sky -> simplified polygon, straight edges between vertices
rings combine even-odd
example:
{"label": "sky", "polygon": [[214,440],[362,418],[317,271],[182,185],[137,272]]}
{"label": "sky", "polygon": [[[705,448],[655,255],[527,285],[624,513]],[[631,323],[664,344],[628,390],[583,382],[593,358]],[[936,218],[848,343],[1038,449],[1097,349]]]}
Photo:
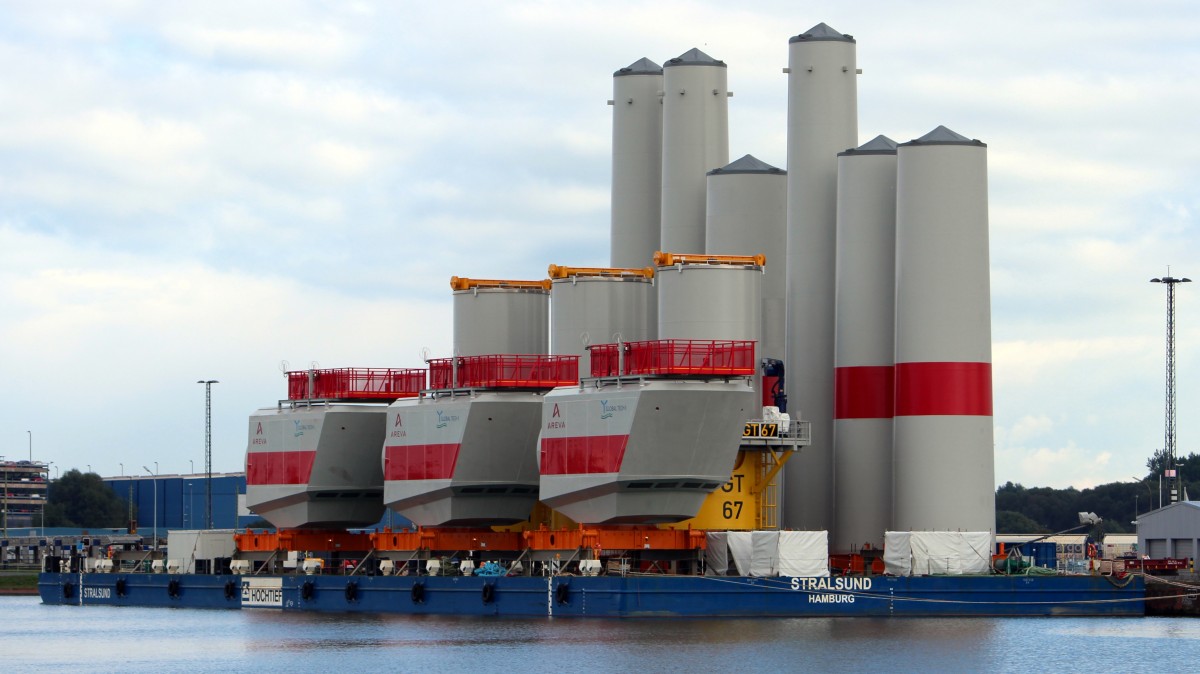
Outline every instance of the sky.
{"label": "sky", "polygon": [[[169,3],[126,0],[36,3],[2,0],[0,12],[0,455],[111,475],[203,471],[205,379],[212,379],[213,470],[242,470],[249,413],[287,396],[281,369],[422,366],[422,353],[448,356],[452,339],[450,277],[541,279],[548,265],[605,266],[608,262],[612,72],[645,56],[659,64],[694,47],[728,63],[731,160],[748,153],[785,169],[787,40],[822,21],[857,39],[860,143],[882,133],[902,143],[941,125],[988,144],[996,481],[1083,488],[1144,476],[1146,459],[1164,444],[1166,293],[1151,277],[1200,275],[1197,189],[1200,179],[1200,7],[1186,2],[703,2],[239,2]],[[1179,453],[1200,452],[1195,410],[1200,396],[1200,288],[1179,285],[1176,321]]]}

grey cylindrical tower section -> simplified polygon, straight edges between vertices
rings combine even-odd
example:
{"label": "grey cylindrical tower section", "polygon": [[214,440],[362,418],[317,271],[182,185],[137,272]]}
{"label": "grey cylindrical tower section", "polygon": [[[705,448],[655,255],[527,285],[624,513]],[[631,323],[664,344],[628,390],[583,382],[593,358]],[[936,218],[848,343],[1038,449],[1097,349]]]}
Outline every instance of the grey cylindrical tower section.
{"label": "grey cylindrical tower section", "polygon": [[924,137],[899,146],[897,170],[895,408],[894,433],[895,489],[895,529],[995,531],[994,473],[986,146],[940,126]]}
{"label": "grey cylindrical tower section", "polygon": [[782,527],[812,530],[830,529],[832,522],[832,429],[834,289],[837,153],[857,145],[856,49],[854,39],[822,23],[790,40],[788,88],[788,224],[786,269],[788,297],[786,380],[790,414],[810,420],[813,443],[785,465]]}
{"label": "grey cylindrical tower section", "polygon": [[659,249],[660,234],[662,153],[662,68],[648,59],[644,58],[614,73],[610,265],[616,268],[641,268],[650,264],[654,253]]}
{"label": "grey cylindrical tower section", "polygon": [[[500,354],[548,354],[549,289],[532,284],[517,286],[509,285],[505,282],[482,282],[478,285],[455,289],[453,305],[454,335],[454,356],[469,356]],[[470,283],[469,279],[456,279]]]}
{"label": "grey cylindrical tower section", "polygon": [[684,264],[657,266],[656,283],[658,287],[658,339],[736,340],[759,340],[761,321],[761,291],[763,267],[755,265],[725,264]]}
{"label": "grey cylindrical tower section", "polygon": [[837,190],[836,297],[834,419],[835,524],[831,550],[838,553],[856,552],[866,545],[882,549],[884,532],[891,529],[892,497],[892,429],[893,403],[896,160],[896,143],[882,135],[859,147],[839,154]]}
{"label": "grey cylindrical tower section", "polygon": [[700,253],[705,247],[705,204],[706,172],[728,164],[728,97],[726,64],[697,49],[693,49],[664,63],[663,92],[663,115],[661,231],[660,249],[685,253]]}
{"label": "grey cylindrical tower section", "polygon": [[590,353],[586,347],[592,344],[611,343],[617,341],[641,341],[653,339],[656,327],[653,278],[647,274],[627,273],[636,271],[614,269],[577,271],[566,269],[560,278],[556,272],[557,267],[551,267],[552,284],[551,295],[551,353],[555,355],[580,355],[579,372],[581,377],[590,376]]}
{"label": "grey cylindrical tower section", "polygon": [[[760,360],[767,357],[783,360],[786,348],[786,268],[783,254],[786,244],[786,210],[787,190],[786,171],[762,162],[749,154],[708,174],[705,253],[721,255],[751,255],[766,254],[768,258],[762,281],[762,324],[757,355]],[[779,255],[773,261],[770,255]]]}

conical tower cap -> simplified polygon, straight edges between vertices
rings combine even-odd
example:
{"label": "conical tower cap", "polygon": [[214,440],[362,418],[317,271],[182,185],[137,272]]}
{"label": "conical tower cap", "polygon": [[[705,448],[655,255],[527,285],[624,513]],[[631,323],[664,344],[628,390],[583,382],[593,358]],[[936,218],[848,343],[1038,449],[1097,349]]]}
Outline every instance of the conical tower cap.
{"label": "conical tower cap", "polygon": [[920,146],[927,145],[964,145],[984,147],[987,145],[978,140],[968,138],[951,130],[943,125],[940,125],[932,131],[917,139],[902,144],[898,147]]}
{"label": "conical tower cap", "polygon": [[747,154],[721,168],[714,169],[708,172],[707,175],[754,174],[769,174],[786,175],[786,171],[766,163],[749,154]]}
{"label": "conical tower cap", "polygon": [[656,63],[647,58],[643,57],[630,65],[614,72],[613,77],[636,75],[658,75],[662,73],[662,67]]}
{"label": "conical tower cap", "polygon": [[697,48],[694,48],[679,56],[668,60],[663,66],[663,68],[678,66],[711,66],[724,68],[728,66],[722,61],[713,58]]}
{"label": "conical tower cap", "polygon": [[838,153],[838,156],[883,155],[896,155],[898,146],[896,142],[884,135],[878,135],[872,140],[857,147]]}
{"label": "conical tower cap", "polygon": [[789,39],[789,43],[825,41],[840,41],[852,43],[856,42],[852,35],[841,33],[826,24],[822,22],[811,28],[806,32]]}

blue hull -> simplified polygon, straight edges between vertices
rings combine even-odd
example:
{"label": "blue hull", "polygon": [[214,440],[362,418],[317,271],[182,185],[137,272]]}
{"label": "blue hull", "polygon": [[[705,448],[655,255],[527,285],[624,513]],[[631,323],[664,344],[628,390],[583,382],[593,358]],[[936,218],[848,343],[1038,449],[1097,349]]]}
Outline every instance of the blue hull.
{"label": "blue hull", "polygon": [[669,576],[615,577],[401,577],[175,575],[130,573],[100,574],[41,573],[38,590],[45,604],[115,605],[222,609],[255,608],[286,610],[455,615],[617,617],[757,617],[1140,616],[1144,614],[1144,581],[1139,577],[1128,577],[1123,588],[1101,576],[1008,577],[1004,576],[951,576],[844,578],[760,578]]}

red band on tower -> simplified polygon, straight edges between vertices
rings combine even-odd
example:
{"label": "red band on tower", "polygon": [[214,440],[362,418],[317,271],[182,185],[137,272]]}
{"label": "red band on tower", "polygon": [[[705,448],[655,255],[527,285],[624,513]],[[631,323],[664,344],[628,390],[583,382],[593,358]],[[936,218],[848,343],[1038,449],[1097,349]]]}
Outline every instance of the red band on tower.
{"label": "red band on tower", "polygon": [[835,369],[834,396],[834,419],[855,419],[892,418],[894,406],[894,375],[892,366],[854,366]]}
{"label": "red band on tower", "polygon": [[900,363],[895,366],[895,416],[927,416],[942,415],[965,416],[993,416],[991,374],[991,364],[975,362],[920,362],[916,363]]}

